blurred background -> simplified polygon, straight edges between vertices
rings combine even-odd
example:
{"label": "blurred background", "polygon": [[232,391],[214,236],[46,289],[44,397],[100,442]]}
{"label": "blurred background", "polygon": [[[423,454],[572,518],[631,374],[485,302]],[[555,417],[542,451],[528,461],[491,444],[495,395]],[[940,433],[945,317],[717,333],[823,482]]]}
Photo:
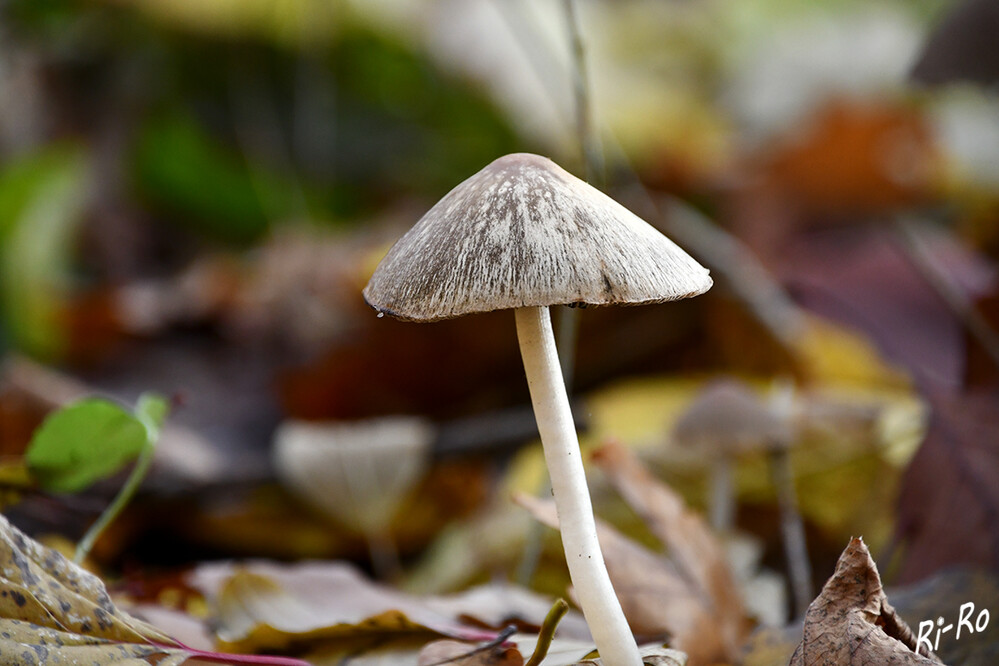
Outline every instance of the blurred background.
{"label": "blurred background", "polygon": [[[807,558],[798,580],[817,593],[850,536],[863,535],[889,584],[920,582],[956,566],[999,572],[999,48],[999,5],[988,0],[581,0],[577,5],[583,60],[574,59],[565,5],[554,0],[1,0],[0,22],[0,454],[16,461],[46,413],[83,395],[98,393],[131,405],[147,389],[170,396],[174,407],[151,474],[136,502],[99,542],[92,558],[109,571],[129,572],[224,557],[343,558],[416,591],[447,591],[499,576],[557,594],[566,583],[557,546],[533,533],[529,516],[509,503],[511,491],[541,492],[544,474],[509,312],[419,326],[376,317],[359,293],[385,250],[448,190],[501,154],[539,152],[599,186],[671,237],[712,271],[715,288],[690,302],[580,311],[572,376],[584,446],[623,441],[694,507],[719,518],[718,531],[748,548],[759,621],[780,624],[803,609],[792,591],[785,510],[796,505]],[[19,491],[3,511],[29,532],[78,538],[122,482],[119,477],[73,497]],[[781,467],[771,440],[718,445],[725,433],[678,437],[685,416],[706,399],[709,423],[732,406],[709,401],[721,384],[781,421]],[[591,480],[598,513],[640,541],[649,535],[594,469]],[[587,163],[580,137],[573,81],[583,62],[593,140]],[[712,470],[721,456],[730,461],[731,511],[717,513]]]}

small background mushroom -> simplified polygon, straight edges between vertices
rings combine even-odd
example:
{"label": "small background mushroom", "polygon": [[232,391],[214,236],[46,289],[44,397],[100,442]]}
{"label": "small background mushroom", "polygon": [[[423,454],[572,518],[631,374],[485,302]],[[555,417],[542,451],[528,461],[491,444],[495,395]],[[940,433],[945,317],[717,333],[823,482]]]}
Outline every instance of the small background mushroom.
{"label": "small background mushroom", "polygon": [[741,455],[761,451],[766,453],[779,504],[781,532],[795,605],[794,612],[802,614],[812,599],[811,569],[802,520],[798,507],[789,451],[797,436],[793,389],[788,385],[780,385],[774,392],[770,404],[762,402],[746,384],[732,379],[719,379],[705,387],[675,424],[672,435],[678,446],[700,450],[711,463],[708,505],[711,525],[721,534],[732,533],[735,527],[736,495],[733,479],[735,463]]}

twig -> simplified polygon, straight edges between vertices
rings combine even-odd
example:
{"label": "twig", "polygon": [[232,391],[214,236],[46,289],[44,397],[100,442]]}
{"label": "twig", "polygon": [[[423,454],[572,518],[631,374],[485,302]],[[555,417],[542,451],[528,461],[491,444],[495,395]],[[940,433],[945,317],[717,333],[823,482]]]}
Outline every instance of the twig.
{"label": "twig", "polygon": [[512,625],[504,628],[491,640],[478,646],[466,653],[428,664],[427,666],[441,666],[455,662],[486,651],[491,650],[504,644],[510,637],[516,633],[516,627]]}
{"label": "twig", "polygon": [[650,204],[664,211],[659,217],[672,238],[698,256],[716,272],[725,277],[727,284],[734,294],[749,307],[750,311],[782,345],[794,350],[804,327],[804,318],[799,307],[789,298],[784,290],[751,251],[738,239],[711,221],[701,213],[674,197],[665,195],[657,203],[650,200]]}
{"label": "twig", "polygon": [[898,217],[893,224],[903,248],[912,265],[958,319],[971,336],[980,344],[998,369],[999,367],[999,336],[966,295],[936,263],[914,222]]}
{"label": "twig", "polygon": [[578,142],[584,163],[585,179],[596,186],[601,186],[603,179],[603,156],[592,120],[592,104],[590,91],[585,49],[579,25],[578,14],[575,0],[562,0],[567,25],[572,59],[571,75],[573,88],[575,122]]}

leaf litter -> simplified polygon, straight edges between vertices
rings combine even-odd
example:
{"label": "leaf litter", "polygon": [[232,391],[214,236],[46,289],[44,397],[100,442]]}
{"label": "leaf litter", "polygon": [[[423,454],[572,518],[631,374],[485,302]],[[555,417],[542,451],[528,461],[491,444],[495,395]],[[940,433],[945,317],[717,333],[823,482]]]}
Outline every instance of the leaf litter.
{"label": "leaf litter", "polygon": [[[632,629],[636,634],[653,637],[670,636],[672,646],[688,655],[691,666],[735,661],[750,626],[721,546],[701,517],[687,509],[677,494],[651,476],[624,446],[613,444],[604,447],[596,455],[597,462],[608,474],[611,481],[669,550],[669,556],[654,552],[624,536],[608,524],[598,521],[598,534],[610,576]],[[553,502],[519,494],[516,500],[544,524],[557,528],[558,520]]]}
{"label": "leaf litter", "polygon": [[[200,565],[190,578],[193,586],[203,592],[212,606],[217,635],[225,649],[240,651],[304,649],[311,664],[340,664],[346,658],[352,666],[391,664],[397,666],[437,663],[520,666],[533,651],[550,602],[540,595],[519,587],[498,583],[481,586],[453,595],[416,597],[367,580],[355,567],[342,562],[310,562],[288,565],[257,561],[239,564],[216,563]],[[546,666],[570,666],[590,663],[594,648],[579,614],[569,613],[563,638],[555,638],[541,665]],[[683,653],[652,645],[644,647],[647,663],[677,666],[687,662]]]}
{"label": "leaf litter", "polygon": [[814,664],[848,664],[852,665],[897,664],[942,664],[933,653],[918,645],[916,636],[888,602],[876,565],[862,539],[853,538],[843,553],[834,573],[806,613],[803,637],[788,666],[810,666]]}
{"label": "leaf litter", "polygon": [[292,659],[259,657],[234,657],[187,648],[153,627],[116,608],[101,580],[71,562],[56,551],[45,547],[26,536],[0,515],[0,662],[9,666],[92,664],[131,666],[154,664],[158,666],[179,666],[194,658],[220,663],[253,663],[280,666],[301,666],[303,662]]}

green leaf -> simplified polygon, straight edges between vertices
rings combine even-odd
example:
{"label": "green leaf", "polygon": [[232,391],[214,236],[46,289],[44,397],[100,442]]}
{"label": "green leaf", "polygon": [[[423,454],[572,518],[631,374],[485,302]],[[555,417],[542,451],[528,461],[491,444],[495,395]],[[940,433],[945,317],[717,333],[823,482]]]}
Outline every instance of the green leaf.
{"label": "green leaf", "polygon": [[[80,401],[49,416],[34,434],[26,455],[28,467],[44,489],[51,492],[71,493],[80,491],[97,481],[113,474],[139,455],[150,440],[150,434],[143,422],[119,406],[106,400],[93,398]],[[166,413],[153,401],[143,408],[145,414]]]}

